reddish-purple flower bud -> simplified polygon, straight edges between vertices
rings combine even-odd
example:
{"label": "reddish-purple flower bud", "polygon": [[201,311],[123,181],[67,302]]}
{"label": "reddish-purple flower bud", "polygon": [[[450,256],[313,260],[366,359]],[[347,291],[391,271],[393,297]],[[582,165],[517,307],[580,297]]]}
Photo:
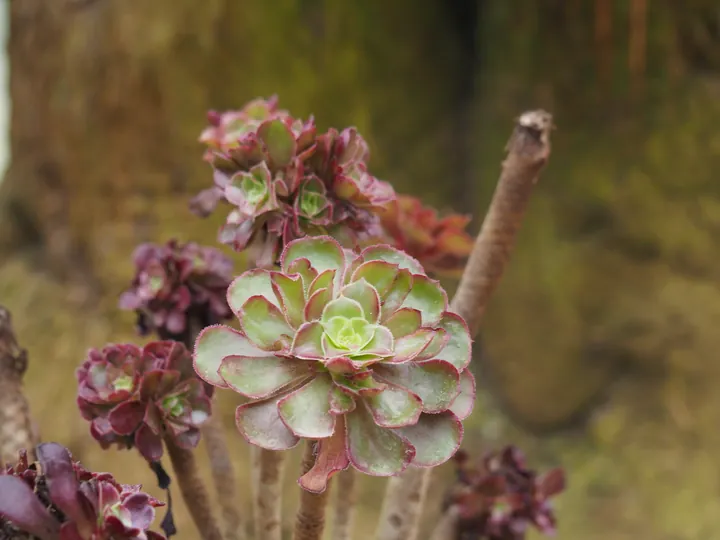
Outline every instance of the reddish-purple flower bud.
{"label": "reddish-purple flower bud", "polygon": [[190,354],[181,343],[174,341],[152,342],[142,349],[133,345],[108,345],[102,351],[91,350],[82,366],[77,370],[78,390],[78,405],[83,418],[91,422],[91,433],[104,449],[114,444],[126,448],[136,447],[148,461],[158,461],[163,455],[162,439],[169,436],[182,448],[194,448],[200,440],[199,428],[210,416],[212,387],[199,379],[194,372]]}
{"label": "reddish-purple flower bud", "polygon": [[120,309],[135,310],[138,316],[138,328],[141,335],[154,331],[163,339],[186,341],[189,335],[194,333],[191,324],[197,325],[196,330],[208,325],[218,323],[232,316],[226,300],[226,290],[232,278],[232,262],[218,250],[193,243],[180,244],[172,240],[163,245],[143,244],[137,248],[134,255],[136,274],[129,289],[120,297]]}
{"label": "reddish-purple flower bud", "polygon": [[163,540],[165,536],[148,530],[155,517],[155,509],[165,504],[140,491],[141,485],[121,485],[108,473],[90,473],[78,463],[73,461],[68,450],[56,443],[47,443],[37,446],[39,469],[36,464],[28,464],[26,454],[22,453],[17,465],[0,472],[0,538],[20,538],[48,540]]}

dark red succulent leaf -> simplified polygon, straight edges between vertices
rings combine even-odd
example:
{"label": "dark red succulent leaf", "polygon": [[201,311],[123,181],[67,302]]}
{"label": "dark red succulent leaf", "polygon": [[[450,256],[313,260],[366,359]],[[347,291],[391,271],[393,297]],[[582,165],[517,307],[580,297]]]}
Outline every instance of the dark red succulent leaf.
{"label": "dark red succulent leaf", "polygon": [[380,214],[382,225],[393,244],[418,260],[428,272],[440,276],[457,277],[461,275],[473,246],[473,239],[465,230],[471,217],[455,214],[450,214],[440,218],[436,210],[430,207],[424,206],[418,198],[406,195],[398,195],[395,200],[387,204]]}
{"label": "dark red succulent leaf", "polygon": [[[198,444],[200,436],[199,428],[210,416],[213,387],[200,380],[193,369],[192,358],[185,346],[177,341],[168,340],[149,343],[142,349],[133,345],[108,345],[101,351],[91,349],[86,360],[76,373],[79,387],[77,401],[83,418],[91,422],[91,433],[104,449],[116,445],[122,448],[136,448],[150,462],[159,460],[163,454],[162,438],[169,435],[180,447],[193,448]],[[122,395],[118,391],[118,385],[124,389]]]}
{"label": "dark red succulent leaf", "polygon": [[191,202],[191,209],[200,216],[207,216],[221,200],[234,206],[219,233],[219,241],[239,251],[250,247],[252,260],[258,267],[269,267],[276,263],[283,246],[295,239],[307,236],[331,235],[340,240],[346,248],[356,248],[383,233],[377,212],[396,198],[392,186],[369,173],[367,167],[369,156],[368,145],[354,127],[338,131],[334,129],[318,134],[312,117],[306,121],[294,118],[286,111],[277,109],[277,98],[254,100],[240,110],[221,113],[212,112],[209,116],[210,125],[199,138],[208,147],[204,158],[213,166],[213,186],[201,192]]}
{"label": "dark red succulent leaf", "polygon": [[524,540],[528,528],[533,527],[547,535],[555,534],[556,520],[550,503],[550,499],[565,490],[565,475],[562,469],[556,468],[542,475],[527,467],[524,455],[515,446],[507,446],[500,451],[487,454],[478,465],[472,464],[464,451],[456,459],[457,481],[444,501],[445,508],[454,505],[458,508],[460,517],[456,536],[457,540]]}
{"label": "dark red succulent leaf", "polygon": [[119,306],[123,309],[136,311],[138,317],[137,328],[142,336],[154,331],[163,339],[174,339],[186,342],[193,331],[191,327],[194,323],[201,328],[227,319],[232,316],[226,300],[226,290],[232,278],[232,262],[218,250],[193,243],[182,244],[173,239],[163,245],[147,244],[139,245],[134,254],[135,274],[130,288],[121,295]]}
{"label": "dark red succulent leaf", "polygon": [[[43,443],[36,448],[38,463],[28,464],[26,454],[21,454],[17,464],[0,472],[0,537],[48,540],[162,540],[164,536],[148,530],[155,518],[155,509],[165,504],[141,491],[141,485],[121,485],[108,473],[91,473],[73,460],[68,450],[57,443]],[[33,471],[31,486],[27,481],[27,471]]]}

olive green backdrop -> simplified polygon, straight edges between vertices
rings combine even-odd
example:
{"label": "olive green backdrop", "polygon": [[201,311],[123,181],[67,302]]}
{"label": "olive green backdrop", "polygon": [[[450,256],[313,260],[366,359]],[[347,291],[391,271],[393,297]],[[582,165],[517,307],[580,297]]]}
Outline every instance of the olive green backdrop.
{"label": "olive green backdrop", "polygon": [[[203,0],[108,0],[52,2],[11,1],[11,165],[0,192],[0,301],[14,311],[19,337],[32,354],[27,389],[44,437],[64,442],[90,467],[111,470],[127,482],[153,483],[140,458],[129,452],[100,453],[75,410],[73,371],[89,346],[132,339],[132,316],[115,312],[115,301],[131,273],[130,255],[137,242],[177,237],[212,243],[220,215],[203,222],[186,212],[187,198],[211,181],[196,140],[208,109],[238,107],[251,98],[278,93],[282,106],[301,116],[314,113],[321,127],[356,124],[371,144],[376,174],[440,207],[471,211],[481,216],[491,196],[514,115],[529,107],[545,106],[556,116],[553,156],[534,197],[513,262],[488,313],[475,365],[484,388],[465,441],[470,452],[511,439],[526,448],[539,468],[562,462],[570,472],[570,490],[559,499],[560,539],[700,540],[716,536],[720,499],[720,358],[720,267],[717,260],[720,226],[720,76],[720,42],[716,1],[624,0],[486,0],[478,3],[423,0]],[[373,478],[363,483],[360,530],[370,532],[384,481]],[[233,437],[238,467],[245,476],[247,448]],[[232,396],[224,396],[223,415],[232,424]],[[294,501],[292,469],[287,494]],[[450,471],[437,475],[438,487]]]}

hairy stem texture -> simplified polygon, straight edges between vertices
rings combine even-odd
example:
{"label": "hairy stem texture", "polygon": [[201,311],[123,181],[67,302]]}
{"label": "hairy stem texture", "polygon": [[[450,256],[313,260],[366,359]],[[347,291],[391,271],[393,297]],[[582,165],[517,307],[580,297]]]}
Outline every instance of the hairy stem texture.
{"label": "hairy stem texture", "polygon": [[220,528],[212,512],[212,507],[209,494],[201,478],[193,452],[179,447],[169,437],[165,441],[168,454],[170,458],[176,479],[187,508],[203,540],[223,540]]}
{"label": "hairy stem texture", "polygon": [[282,483],[285,460],[285,453],[267,450],[252,446],[251,451],[252,472],[254,495],[254,502],[253,506],[255,530],[255,540],[281,540],[282,527]]}
{"label": "hairy stem texture", "polygon": [[[476,335],[489,300],[498,285],[509,260],[533,187],[537,182],[540,174],[550,155],[550,131],[553,127],[551,114],[538,110],[524,113],[519,118],[506,148],[507,156],[502,165],[502,171],[489,209],[477,238],[451,306],[451,310],[464,318],[468,325],[472,338]],[[413,540],[417,538],[422,510],[429,486],[432,469],[408,469],[402,476],[390,478],[376,536],[377,540]]]}
{"label": "hairy stem texture", "polygon": [[[328,500],[329,487],[321,493],[312,493],[301,489],[300,500],[300,506],[297,514],[293,536],[293,540],[321,540],[325,525],[325,517]],[[307,473],[313,466],[315,462],[315,442],[308,441],[302,463],[302,474]]]}

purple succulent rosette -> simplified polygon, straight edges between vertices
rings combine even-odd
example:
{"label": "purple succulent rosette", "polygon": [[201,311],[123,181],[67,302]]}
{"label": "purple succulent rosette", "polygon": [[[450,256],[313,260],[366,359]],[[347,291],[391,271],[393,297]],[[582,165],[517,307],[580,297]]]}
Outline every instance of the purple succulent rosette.
{"label": "purple succulent rosette", "polygon": [[22,454],[18,464],[0,472],[0,538],[21,538],[45,540],[163,540],[165,536],[148,530],[155,518],[155,509],[165,504],[140,491],[141,486],[120,484],[108,473],[92,473],[85,470],[79,463],[73,462],[69,451],[57,443],[45,443],[36,447],[40,471],[35,464],[28,465],[26,454]]}
{"label": "purple succulent rosette", "polygon": [[181,244],[173,239],[163,245],[145,244],[138,247],[133,255],[136,273],[130,288],[120,298],[119,308],[138,312],[138,327],[141,336],[153,331],[163,339],[175,339],[182,341],[191,330],[191,321],[201,327],[223,321],[232,316],[224,296],[232,276],[232,262],[218,250],[193,243]]}
{"label": "purple succulent rosette", "polygon": [[299,480],[305,490],[323,492],[331,475],[350,466],[370,475],[393,476],[410,466],[433,467],[448,460],[458,449],[463,433],[461,421],[470,414],[474,401],[474,380],[467,368],[470,361],[471,341],[465,321],[448,310],[447,298],[437,281],[428,278],[417,261],[387,245],[369,247],[358,255],[343,249],[335,239],[325,236],[301,238],[288,244],[281,257],[280,270],[253,269],[238,277],[228,289],[228,302],[240,321],[241,332],[221,325],[205,328],[195,346],[195,369],[202,379],[217,387],[230,388],[250,400],[236,409],[237,428],[247,441],[265,449],[282,450],[294,447],[302,439],[319,440],[316,466]]}
{"label": "purple succulent rosette", "polygon": [[456,455],[458,482],[445,501],[445,507],[456,504],[460,512],[456,536],[464,540],[523,540],[531,526],[546,535],[554,535],[556,531],[556,520],[550,500],[564,490],[566,485],[565,472],[560,468],[555,468],[542,475],[528,468],[522,452],[514,446],[507,446],[500,451],[487,454],[478,467],[468,463],[468,456],[462,451]]}
{"label": "purple succulent rosette", "polygon": [[367,144],[353,127],[340,132],[332,129],[318,136],[313,119],[303,122],[256,100],[248,106],[252,114],[246,110],[226,113],[215,119],[218,125],[233,124],[230,136],[227,130],[206,132],[201,139],[211,147],[206,157],[214,169],[214,186],[198,195],[190,205],[198,215],[208,215],[222,199],[234,207],[219,234],[220,241],[240,251],[252,244],[257,267],[269,267],[277,262],[282,247],[292,240],[306,236],[333,235],[347,247],[356,247],[365,239],[380,236],[382,229],[377,211],[396,197],[391,185],[369,174],[366,163],[369,155]]}
{"label": "purple succulent rosette", "polygon": [[191,354],[181,343],[173,341],[161,341],[148,344],[142,349],[133,345],[110,345],[101,350],[90,350],[87,358],[76,374],[78,382],[78,405],[83,418],[91,422],[91,433],[104,449],[114,444],[126,448],[136,447],[149,462],[159,461],[163,454],[163,437],[169,436],[178,446],[188,449],[196,447],[200,438],[200,428],[211,415],[211,399],[213,388],[198,378],[193,369]]}

